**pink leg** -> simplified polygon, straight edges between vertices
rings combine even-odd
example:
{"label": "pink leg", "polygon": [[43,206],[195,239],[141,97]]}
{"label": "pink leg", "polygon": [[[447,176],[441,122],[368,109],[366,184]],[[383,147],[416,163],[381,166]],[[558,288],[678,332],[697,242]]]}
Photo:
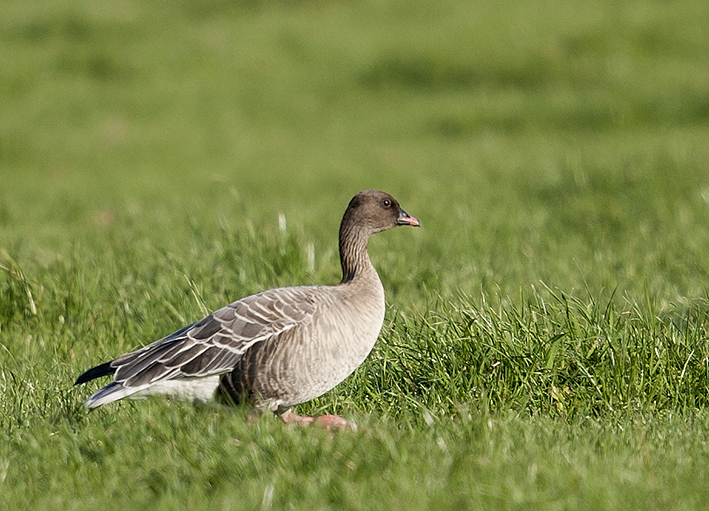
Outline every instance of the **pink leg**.
{"label": "pink leg", "polygon": [[300,416],[289,410],[288,410],[280,415],[280,417],[283,422],[287,424],[293,423],[302,426],[316,425],[329,430],[335,429],[338,430],[343,431],[347,429],[357,430],[357,425],[353,422],[336,415],[325,415],[316,417]]}

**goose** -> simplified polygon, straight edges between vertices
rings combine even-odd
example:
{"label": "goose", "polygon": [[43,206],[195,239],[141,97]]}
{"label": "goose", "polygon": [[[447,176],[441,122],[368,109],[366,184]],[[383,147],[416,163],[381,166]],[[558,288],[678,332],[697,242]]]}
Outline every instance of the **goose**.
{"label": "goose", "polygon": [[258,412],[273,411],[283,422],[303,425],[315,424],[328,429],[356,428],[356,424],[336,415],[313,417],[299,416],[291,408],[320,396],[342,382],[366,359],[378,338],[385,315],[384,288],[366,250],[369,235],[404,225],[419,227],[419,220],[405,212],[391,195],[377,190],[364,190],[352,198],[344,214],[339,231],[339,245],[342,279],[337,285],[298,286],[275,288],[244,297],[173,333],[144,347],[87,370],[76,379],[75,386],[105,376],[112,376],[113,380],[86,399],[85,404],[91,410],[121,399],[160,395],[203,401],[213,400],[226,404],[246,403]]}

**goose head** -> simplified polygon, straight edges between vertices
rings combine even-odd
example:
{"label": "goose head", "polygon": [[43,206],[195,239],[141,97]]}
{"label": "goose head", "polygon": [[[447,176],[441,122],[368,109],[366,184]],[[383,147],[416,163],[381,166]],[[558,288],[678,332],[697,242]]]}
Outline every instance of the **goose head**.
{"label": "goose head", "polygon": [[387,193],[376,190],[364,190],[353,197],[350,202],[343,218],[342,227],[348,230],[357,226],[368,234],[379,232],[403,225],[418,227],[420,223],[418,219],[410,215],[403,210],[396,199]]}

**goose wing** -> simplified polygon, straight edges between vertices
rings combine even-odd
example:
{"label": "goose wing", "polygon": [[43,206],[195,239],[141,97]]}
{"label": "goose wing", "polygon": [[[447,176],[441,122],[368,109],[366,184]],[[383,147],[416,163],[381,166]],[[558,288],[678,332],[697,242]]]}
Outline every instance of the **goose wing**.
{"label": "goose wing", "polygon": [[[314,294],[303,287],[294,287],[269,290],[236,301],[154,343],[136,351],[125,354],[108,363],[88,371],[76,381],[80,383],[104,374],[114,374],[114,383],[124,388],[144,388],[160,381],[187,378],[203,378],[231,371],[245,352],[253,345],[281,335],[285,332],[310,322],[316,309]],[[93,370],[95,375],[88,376]]]}

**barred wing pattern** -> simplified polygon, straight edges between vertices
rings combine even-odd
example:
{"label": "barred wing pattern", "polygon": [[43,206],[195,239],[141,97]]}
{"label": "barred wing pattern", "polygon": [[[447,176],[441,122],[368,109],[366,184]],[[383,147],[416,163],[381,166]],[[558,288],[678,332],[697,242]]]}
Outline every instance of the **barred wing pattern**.
{"label": "barred wing pattern", "polygon": [[269,290],[243,298],[224,307],[204,318],[180,330],[139,350],[123,355],[108,364],[111,371],[115,370],[113,382],[95,393],[87,401],[87,405],[92,408],[138,392],[148,393],[151,386],[159,386],[165,382],[184,379],[202,379],[220,375],[233,370],[245,352],[255,344],[277,339],[289,330],[306,325],[311,321],[316,308],[314,288],[290,287]]}

